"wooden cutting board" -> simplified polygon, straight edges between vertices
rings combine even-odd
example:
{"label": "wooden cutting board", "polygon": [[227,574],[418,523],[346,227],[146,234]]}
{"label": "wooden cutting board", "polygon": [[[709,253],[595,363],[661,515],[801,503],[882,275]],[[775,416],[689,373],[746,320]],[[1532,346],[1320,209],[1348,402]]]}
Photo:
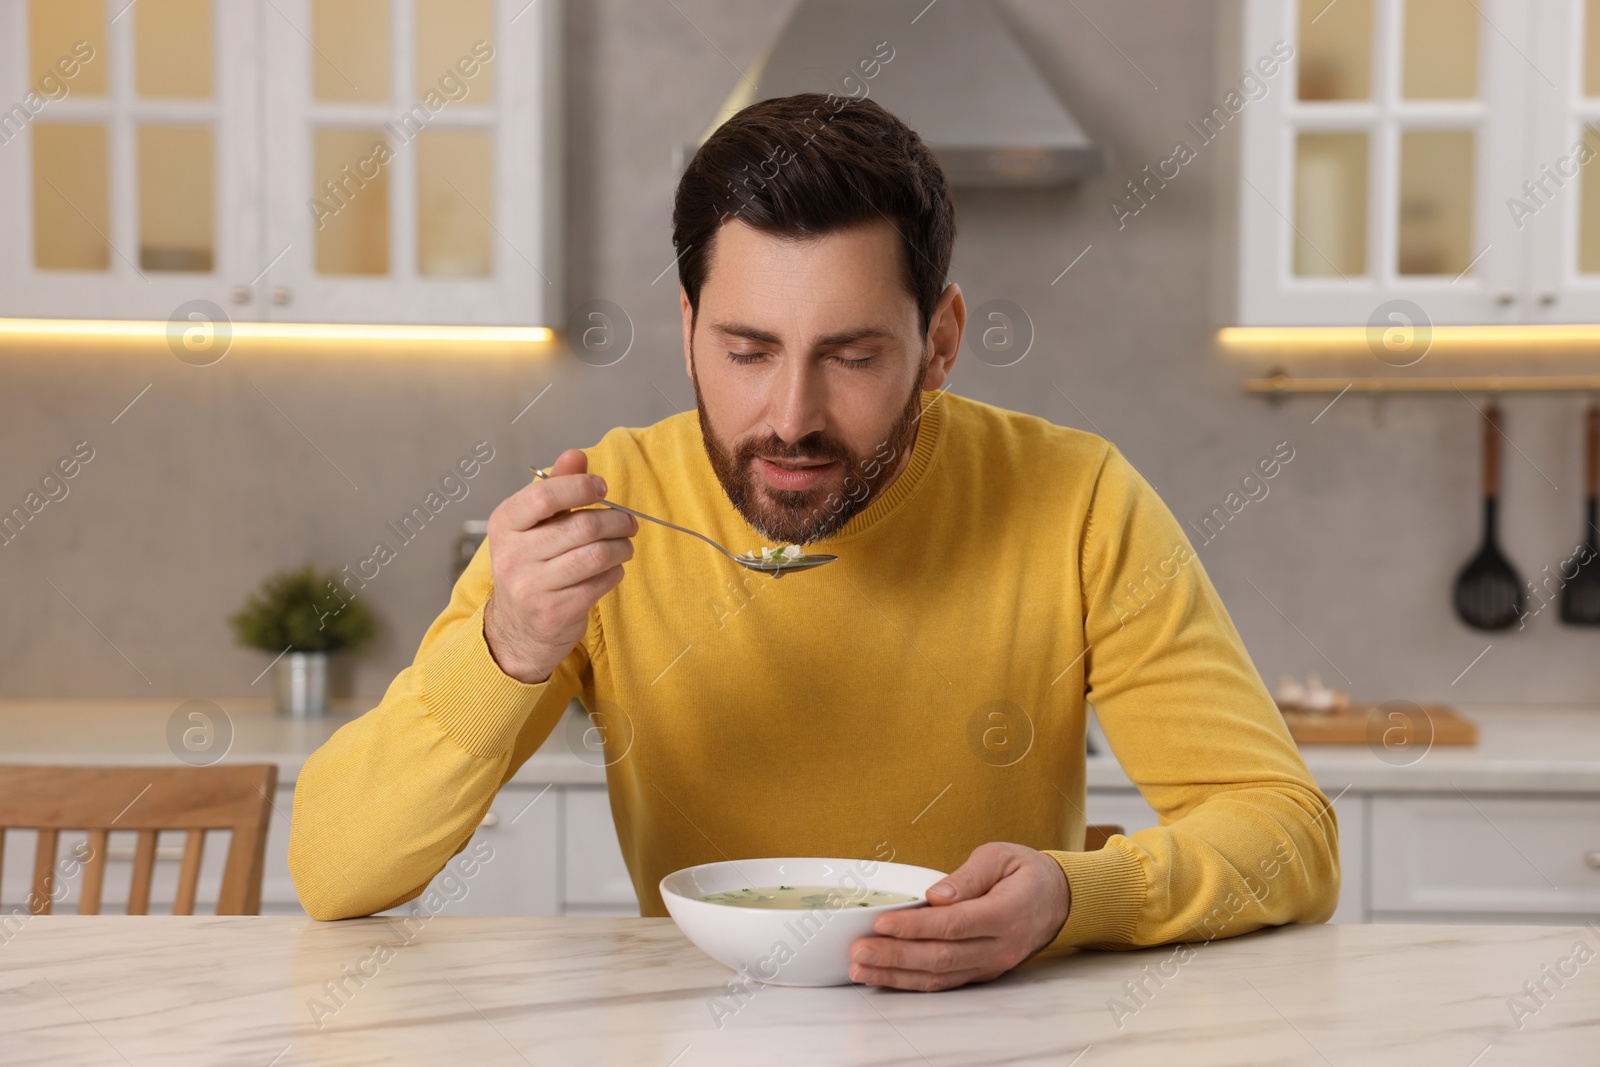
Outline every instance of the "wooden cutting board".
{"label": "wooden cutting board", "polygon": [[1345,708],[1325,713],[1280,709],[1293,739],[1299,744],[1376,745],[1394,748],[1413,745],[1427,746],[1430,742],[1434,745],[1476,745],[1479,731],[1475,723],[1443,705],[1394,701],[1383,704],[1353,704]]}

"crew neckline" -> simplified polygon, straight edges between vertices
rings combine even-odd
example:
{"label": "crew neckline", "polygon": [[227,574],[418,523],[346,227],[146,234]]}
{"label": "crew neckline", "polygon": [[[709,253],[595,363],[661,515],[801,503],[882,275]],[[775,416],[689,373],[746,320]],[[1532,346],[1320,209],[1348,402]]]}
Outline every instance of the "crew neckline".
{"label": "crew neckline", "polygon": [[930,394],[924,391],[914,446],[905,466],[886,490],[862,511],[854,516],[832,536],[817,542],[816,546],[833,545],[851,541],[867,533],[887,519],[920,488],[933,464],[943,439],[947,405],[940,402],[947,390],[940,390]]}

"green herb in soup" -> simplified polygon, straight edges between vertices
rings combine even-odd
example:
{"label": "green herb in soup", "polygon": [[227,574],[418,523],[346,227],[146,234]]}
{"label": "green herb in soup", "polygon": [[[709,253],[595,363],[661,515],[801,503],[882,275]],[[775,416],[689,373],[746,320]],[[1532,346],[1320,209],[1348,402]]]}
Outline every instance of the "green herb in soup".
{"label": "green herb in soup", "polygon": [[699,898],[706,902],[751,908],[804,910],[817,908],[868,907],[917,901],[920,897],[903,893],[866,889],[849,890],[842,887],[781,885],[768,887],[748,888],[710,894]]}

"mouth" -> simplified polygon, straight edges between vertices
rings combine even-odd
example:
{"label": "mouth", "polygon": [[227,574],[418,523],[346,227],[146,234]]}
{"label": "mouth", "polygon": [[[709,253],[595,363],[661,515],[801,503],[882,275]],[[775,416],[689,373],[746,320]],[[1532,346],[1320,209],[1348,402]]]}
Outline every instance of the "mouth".
{"label": "mouth", "polygon": [[812,461],[772,460],[757,455],[755,462],[763,477],[772,488],[789,491],[798,491],[811,488],[820,483],[829,472],[838,465],[838,461]]}

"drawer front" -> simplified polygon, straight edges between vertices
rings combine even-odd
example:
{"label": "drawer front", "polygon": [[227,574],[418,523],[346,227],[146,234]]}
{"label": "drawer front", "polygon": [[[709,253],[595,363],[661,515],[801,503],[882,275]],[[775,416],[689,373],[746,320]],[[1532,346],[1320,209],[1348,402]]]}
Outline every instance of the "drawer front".
{"label": "drawer front", "polygon": [[[564,790],[564,901],[569,914],[597,913],[580,909],[626,909],[620,913],[638,915],[637,897],[619,846],[606,788],[571,786]],[[600,913],[617,914],[618,910],[608,910]]]}
{"label": "drawer front", "polygon": [[1382,912],[1412,912],[1557,915],[1600,914],[1600,798],[1466,797],[1372,797],[1372,908]]}

